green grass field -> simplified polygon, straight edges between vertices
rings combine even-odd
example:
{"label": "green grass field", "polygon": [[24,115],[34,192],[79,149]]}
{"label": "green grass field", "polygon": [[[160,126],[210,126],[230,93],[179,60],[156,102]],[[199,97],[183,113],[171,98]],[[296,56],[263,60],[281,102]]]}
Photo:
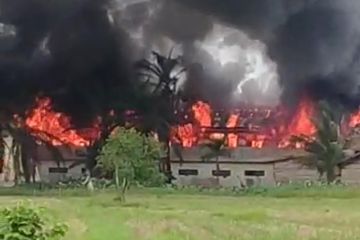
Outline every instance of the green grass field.
{"label": "green grass field", "polygon": [[140,240],[144,239],[155,240],[174,240],[191,239],[202,240],[215,239],[232,240],[239,239],[250,240],[264,239],[268,240],[315,239],[332,239],[336,240],[359,239],[360,233],[360,198],[357,194],[349,195],[346,189],[332,197],[327,194],[319,194],[318,198],[313,194],[293,197],[247,196],[221,196],[201,194],[190,194],[180,193],[174,194],[152,191],[138,191],[130,193],[125,204],[121,204],[114,200],[115,195],[110,193],[98,193],[91,196],[74,197],[68,196],[44,195],[40,197],[29,196],[25,197],[19,196],[6,196],[0,197],[0,208],[21,200],[30,199],[38,205],[48,207],[57,218],[68,223],[70,230],[66,239],[71,240]]}

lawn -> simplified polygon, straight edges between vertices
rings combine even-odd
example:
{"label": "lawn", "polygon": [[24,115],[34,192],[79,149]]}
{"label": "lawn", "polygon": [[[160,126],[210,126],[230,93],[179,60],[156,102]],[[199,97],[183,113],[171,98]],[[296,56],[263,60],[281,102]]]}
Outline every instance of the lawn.
{"label": "lawn", "polygon": [[359,239],[360,233],[360,198],[354,197],[347,198],[309,197],[283,198],[252,196],[219,196],[199,194],[172,194],[147,192],[131,192],[125,205],[113,200],[115,195],[108,193],[96,194],[92,196],[80,197],[51,197],[47,196],[37,197],[0,197],[0,207],[8,205],[20,200],[30,199],[39,205],[48,207],[55,216],[67,222],[70,227],[70,231],[67,236],[66,240],[138,240],[147,239],[152,240],[213,239],[232,240],[239,239],[250,240],[264,239],[268,240],[315,239],[342,239]]}

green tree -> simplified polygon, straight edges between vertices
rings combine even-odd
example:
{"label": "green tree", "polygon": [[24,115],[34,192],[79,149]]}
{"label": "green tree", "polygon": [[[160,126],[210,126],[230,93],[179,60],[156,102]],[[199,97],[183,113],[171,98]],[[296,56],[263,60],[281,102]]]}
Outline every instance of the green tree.
{"label": "green tree", "polygon": [[160,171],[158,164],[162,151],[162,145],[153,138],[140,133],[133,128],[129,129],[123,128],[119,128],[106,142],[101,151],[98,157],[98,163],[103,169],[113,173],[117,188],[120,188],[120,180],[122,180],[121,193],[121,199],[124,201],[125,193],[130,184],[138,183],[147,186],[151,186],[160,184],[163,182],[164,178]]}
{"label": "green tree", "polygon": [[305,150],[312,155],[304,162],[307,165],[316,167],[321,177],[325,174],[328,183],[333,182],[336,178],[336,170],[344,159],[344,155],[343,151],[345,143],[340,134],[340,116],[337,111],[333,111],[328,104],[324,102],[320,102],[317,111],[316,115],[312,120],[313,123],[316,129],[316,133],[314,137],[311,137],[302,135],[293,137],[293,141],[305,143]]}

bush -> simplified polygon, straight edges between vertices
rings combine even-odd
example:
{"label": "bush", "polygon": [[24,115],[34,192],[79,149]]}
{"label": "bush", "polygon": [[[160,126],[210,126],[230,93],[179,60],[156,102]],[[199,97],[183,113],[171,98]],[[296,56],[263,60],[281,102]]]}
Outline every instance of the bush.
{"label": "bush", "polygon": [[57,240],[62,239],[65,235],[67,231],[67,226],[63,224],[57,224],[51,225],[48,220],[43,213],[42,209],[29,206],[21,203],[14,207],[1,210],[0,215],[0,239],[7,240]]}

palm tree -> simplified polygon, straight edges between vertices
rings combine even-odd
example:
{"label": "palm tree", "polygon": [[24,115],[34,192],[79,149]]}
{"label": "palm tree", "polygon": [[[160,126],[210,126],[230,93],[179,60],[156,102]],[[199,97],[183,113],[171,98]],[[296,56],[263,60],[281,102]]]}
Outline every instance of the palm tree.
{"label": "palm tree", "polygon": [[162,55],[154,51],[153,50],[152,54],[156,60],[152,62],[146,59],[143,59],[136,63],[136,67],[140,70],[139,73],[140,76],[144,77],[145,81],[145,85],[150,86],[153,94],[158,95],[164,95],[168,97],[172,97],[176,95],[178,84],[179,79],[182,73],[186,72],[186,68],[181,67],[181,62],[180,57],[174,58],[172,57],[173,51],[172,49],[167,57],[162,56]]}
{"label": "palm tree", "polygon": [[166,57],[154,51],[152,53],[153,61],[151,61],[144,59],[136,63],[136,67],[139,75],[143,81],[142,90],[149,93],[147,98],[143,98],[141,113],[144,119],[143,123],[147,130],[154,130],[158,133],[160,141],[167,143],[167,155],[166,172],[170,173],[170,165],[169,160],[170,150],[169,145],[170,131],[171,127],[177,124],[177,120],[174,113],[180,102],[180,97],[178,93],[178,87],[180,76],[187,70],[181,66],[181,62],[180,57],[174,58],[172,56],[172,51]]}
{"label": "palm tree", "polygon": [[312,155],[305,161],[305,165],[316,167],[321,178],[325,172],[327,181],[329,183],[333,182],[336,178],[336,170],[344,159],[344,155],[343,151],[345,143],[340,134],[340,115],[336,111],[332,111],[329,105],[323,102],[319,103],[317,115],[312,121],[316,129],[315,137],[311,137],[302,135],[293,137],[293,141],[305,143],[305,150]]}

